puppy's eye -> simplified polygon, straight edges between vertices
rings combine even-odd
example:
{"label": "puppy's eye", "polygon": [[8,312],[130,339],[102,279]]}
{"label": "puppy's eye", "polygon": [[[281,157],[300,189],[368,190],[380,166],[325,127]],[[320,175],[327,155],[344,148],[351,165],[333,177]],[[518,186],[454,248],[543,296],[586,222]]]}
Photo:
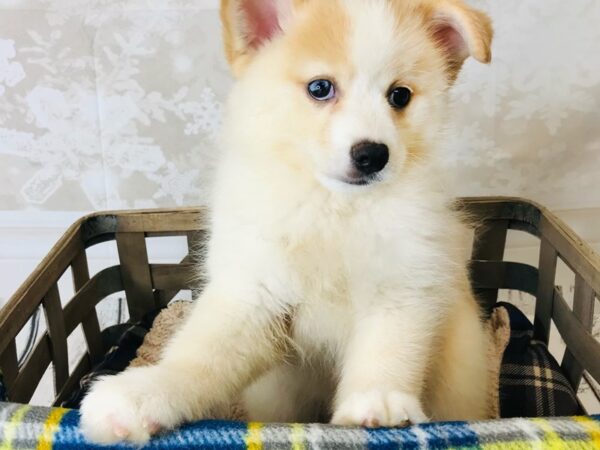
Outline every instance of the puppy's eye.
{"label": "puppy's eye", "polygon": [[388,95],[388,101],[391,106],[397,109],[403,109],[409,104],[412,97],[412,90],[407,87],[402,86],[391,89]]}
{"label": "puppy's eye", "polygon": [[325,101],[333,99],[335,96],[335,87],[332,81],[325,79],[319,79],[310,82],[307,87],[309,95],[313,98],[318,101]]}

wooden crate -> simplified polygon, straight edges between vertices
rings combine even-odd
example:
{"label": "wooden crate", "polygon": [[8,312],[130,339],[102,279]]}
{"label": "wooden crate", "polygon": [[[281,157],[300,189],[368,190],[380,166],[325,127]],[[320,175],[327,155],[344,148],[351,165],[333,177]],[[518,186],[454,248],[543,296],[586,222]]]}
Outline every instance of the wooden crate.
{"label": "wooden crate", "polygon": [[[29,403],[42,377],[51,364],[54,376],[55,404],[59,404],[73,392],[80,380],[105,353],[107,345],[100,328],[96,307],[107,296],[124,291],[131,320],[137,320],[146,313],[169,303],[180,291],[199,287],[190,253],[179,264],[149,264],[146,242],[147,237],[186,236],[189,250],[201,247],[206,238],[207,224],[205,210],[185,209],[110,212],[93,214],[81,219],[70,228],[0,312],[0,364],[9,400],[18,403]],[[584,372],[600,383],[600,343],[591,336],[594,302],[600,291],[600,258],[560,220],[543,207],[528,201],[516,198],[466,198],[458,201],[457,206],[482,223],[476,232],[472,254],[471,270],[473,287],[484,308],[489,311],[497,299],[499,289],[509,289],[528,293],[536,297],[535,316],[535,338],[548,342],[552,321],[568,346],[562,361],[562,367],[576,391]],[[520,263],[503,261],[507,230],[522,230],[540,239],[539,267]],[[25,361],[18,365],[16,336],[40,307],[44,310],[47,329]],[[90,278],[86,248],[111,240],[116,241],[120,264],[107,268]],[[574,300],[572,310],[555,284],[557,263],[560,258],[576,273]],[[69,371],[67,338],[81,324],[87,345],[87,351],[73,370]],[[71,268],[75,294],[68,302],[61,301],[57,281]]]}

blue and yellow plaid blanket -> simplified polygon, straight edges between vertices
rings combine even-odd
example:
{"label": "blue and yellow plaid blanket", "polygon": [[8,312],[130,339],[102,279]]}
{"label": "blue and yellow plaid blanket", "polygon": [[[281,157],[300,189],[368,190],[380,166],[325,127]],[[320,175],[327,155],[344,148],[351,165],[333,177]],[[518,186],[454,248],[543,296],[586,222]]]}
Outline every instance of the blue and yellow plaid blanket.
{"label": "blue and yellow plaid blanket", "polygon": [[[508,419],[492,421],[467,423],[462,422],[425,424],[401,429],[379,429],[345,428],[316,424],[268,424],[213,421],[205,421],[185,426],[176,431],[156,437],[143,449],[168,449],[172,450],[197,449],[267,450],[286,449],[292,450],[341,449],[459,449],[463,450],[546,449],[600,449],[600,416],[541,419]],[[79,416],[77,411],[57,408],[45,408],[5,403],[0,403],[0,450],[56,450],[101,449],[125,450],[139,447],[123,444],[106,447],[92,444],[86,441],[79,430]]]}

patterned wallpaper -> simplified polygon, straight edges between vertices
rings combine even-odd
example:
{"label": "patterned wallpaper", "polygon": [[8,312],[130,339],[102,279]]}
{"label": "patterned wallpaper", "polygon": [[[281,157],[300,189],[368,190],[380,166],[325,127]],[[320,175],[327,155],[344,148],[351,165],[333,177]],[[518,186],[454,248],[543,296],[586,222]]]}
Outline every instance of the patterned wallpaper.
{"label": "patterned wallpaper", "polygon": [[[0,233],[0,306],[32,269],[71,220],[86,211],[104,209],[162,207],[204,203],[215,154],[221,112],[231,81],[222,53],[216,0],[0,0]],[[468,61],[454,92],[450,111],[455,131],[448,138],[445,163],[456,179],[458,195],[517,195],[532,198],[561,213],[587,239],[600,245],[600,88],[600,0],[470,0],[475,5],[489,12],[495,23],[494,61],[490,67]],[[98,256],[91,265],[103,266],[116,255],[109,252]],[[535,262],[536,254],[526,249],[519,251]]]}
{"label": "patterned wallpaper", "polygon": [[230,82],[220,51],[217,12],[194,5],[205,1],[155,2],[158,7],[139,2],[71,0],[52,0],[39,2],[9,1],[0,14],[0,172],[8,187],[0,195],[0,209],[10,210],[32,208],[47,210],[78,210],[149,207],[197,203],[201,200],[207,160],[213,153],[222,102]]}
{"label": "patterned wallpaper", "polygon": [[[216,0],[0,0],[0,173],[4,188],[0,192],[0,210],[36,209],[50,211],[148,207],[203,203],[206,180],[209,175],[223,101],[231,82],[221,52]],[[460,194],[512,194],[532,197],[554,208],[600,207],[600,190],[596,184],[600,174],[600,26],[600,3],[596,0],[479,0],[474,3],[491,13],[497,30],[492,67],[468,63],[455,91],[452,114],[457,130],[448,141],[447,166],[457,177]]]}

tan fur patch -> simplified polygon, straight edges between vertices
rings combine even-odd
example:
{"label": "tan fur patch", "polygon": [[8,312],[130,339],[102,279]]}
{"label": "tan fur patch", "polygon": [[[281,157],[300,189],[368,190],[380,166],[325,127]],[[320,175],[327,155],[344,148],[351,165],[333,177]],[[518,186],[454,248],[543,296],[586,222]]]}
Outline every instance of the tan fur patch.
{"label": "tan fur patch", "polygon": [[423,28],[429,31],[430,38],[438,50],[446,60],[448,76],[450,83],[454,82],[464,62],[465,56],[457,57],[447,54],[445,50],[436,39],[434,35],[434,28],[439,16],[444,15],[460,26],[469,47],[469,55],[483,63],[489,63],[491,59],[491,45],[493,37],[493,30],[491,21],[485,13],[472,8],[462,0],[398,0],[390,2],[398,18],[403,18],[410,16],[421,19]]}
{"label": "tan fur patch", "polygon": [[[346,46],[348,29],[348,23],[341,0],[316,1],[312,0],[292,0],[294,14],[299,17],[292,19],[296,23],[290,36],[290,49],[291,55],[299,54],[321,58],[326,58],[329,62],[342,64],[346,62],[347,50]],[[225,55],[232,68],[234,75],[239,76],[255,53],[254,49],[249,48],[244,39],[245,30],[243,20],[240,13],[238,0],[221,0],[221,19],[223,26],[223,36]]]}
{"label": "tan fur patch", "polygon": [[238,33],[236,33],[235,27],[240,25],[236,21],[235,4],[235,0],[221,0],[221,5],[220,14],[222,26],[222,32],[225,55],[235,75],[237,71],[236,68],[238,59],[242,57],[243,53],[242,49],[245,47]]}
{"label": "tan fur patch", "polygon": [[[491,44],[493,36],[493,30],[489,17],[482,12],[471,8],[463,0],[445,0],[441,2],[433,0],[422,1],[422,6],[428,26],[429,24],[430,29],[435,22],[435,17],[441,13],[448,16],[462,28],[464,34],[464,38],[469,48],[468,55],[483,63],[489,63],[491,60]],[[458,75],[465,60],[465,56],[458,57],[446,54],[445,49],[436,42],[437,47],[445,55],[448,65],[448,72],[450,81],[454,82]]]}
{"label": "tan fur patch", "polygon": [[348,37],[350,24],[341,0],[329,0],[325,2],[312,0],[313,1],[304,1],[302,6],[298,10],[298,16],[296,25],[286,41],[287,49],[292,60],[302,64],[311,60],[324,61],[339,71],[347,71],[350,65],[348,58]]}

